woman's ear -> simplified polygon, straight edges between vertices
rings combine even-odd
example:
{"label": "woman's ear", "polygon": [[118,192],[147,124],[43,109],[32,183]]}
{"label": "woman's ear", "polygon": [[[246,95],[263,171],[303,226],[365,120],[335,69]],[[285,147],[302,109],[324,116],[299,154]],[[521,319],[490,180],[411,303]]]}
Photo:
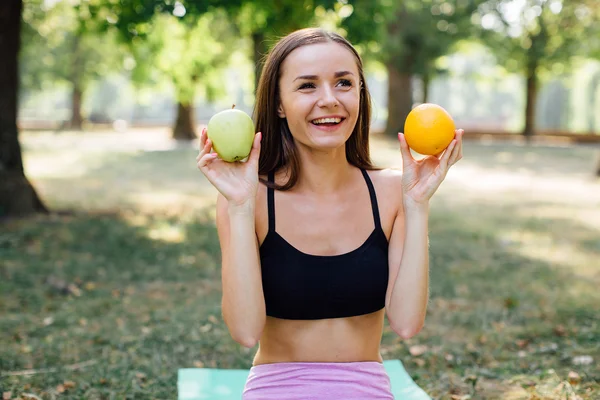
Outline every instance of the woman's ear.
{"label": "woman's ear", "polygon": [[281,118],[286,118],[285,115],[285,113],[281,104],[279,104],[278,111],[278,116]]}

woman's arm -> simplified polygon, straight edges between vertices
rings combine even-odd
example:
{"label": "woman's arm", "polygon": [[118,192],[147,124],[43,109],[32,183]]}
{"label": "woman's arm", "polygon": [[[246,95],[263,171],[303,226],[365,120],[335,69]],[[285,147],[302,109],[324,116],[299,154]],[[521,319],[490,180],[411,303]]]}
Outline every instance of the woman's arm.
{"label": "woman's arm", "polygon": [[217,225],[222,257],[222,312],[224,320],[232,337],[235,341],[248,348],[255,347],[262,333],[266,318],[266,314],[262,283],[258,243],[255,231],[255,200],[241,205],[230,205],[220,193],[217,199]]}
{"label": "woman's arm", "polygon": [[455,130],[455,137],[442,154],[435,156],[428,156],[417,161],[413,158],[403,134],[399,134],[400,146],[403,164],[401,179],[396,178],[395,184],[398,202],[398,210],[390,239],[389,258],[390,279],[386,296],[386,311],[391,328],[400,336],[406,338],[414,336],[422,329],[425,320],[429,291],[428,223],[430,200],[444,179],[450,167],[462,158],[462,143],[463,129]]}
{"label": "woman's arm", "polygon": [[390,280],[386,300],[386,312],[391,327],[400,337],[407,339],[417,334],[423,327],[426,314],[429,291],[428,221],[429,214],[428,205],[421,205],[417,206],[402,204],[395,219],[390,239],[389,256]]}
{"label": "woman's arm", "polygon": [[216,219],[222,258],[222,311],[225,322],[233,339],[246,347],[253,347],[260,338],[266,318],[259,259],[255,228],[255,208],[258,185],[258,163],[260,151],[261,132],[257,133],[254,138],[253,146],[246,162],[226,162],[218,157],[217,153],[213,152],[212,142],[208,137],[207,129],[203,129],[199,143],[199,153],[196,159],[198,167],[209,181],[218,191]]}

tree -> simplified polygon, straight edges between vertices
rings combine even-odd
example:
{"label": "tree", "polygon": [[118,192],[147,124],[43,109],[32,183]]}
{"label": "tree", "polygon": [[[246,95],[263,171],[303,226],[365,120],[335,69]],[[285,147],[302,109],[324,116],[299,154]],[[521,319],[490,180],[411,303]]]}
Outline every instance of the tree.
{"label": "tree", "polygon": [[341,25],[347,30],[350,40],[364,45],[371,57],[375,57],[385,65],[388,73],[388,115],[385,135],[394,136],[403,129],[404,122],[413,105],[413,77],[420,77],[423,83],[424,92],[422,98],[427,100],[429,83],[435,75],[445,72],[436,66],[436,60],[442,56],[451,52],[456,43],[473,35],[474,31],[471,20],[482,0],[407,0],[400,2],[394,2],[382,0],[367,2],[357,0],[347,3],[355,8],[352,13]]}
{"label": "tree", "polygon": [[18,61],[23,4],[22,0],[8,0],[0,2],[0,57],[1,61],[0,66],[0,216],[8,216],[23,215],[38,212],[47,212],[46,208],[42,203],[33,187],[25,177],[18,134],[17,121],[18,85],[19,80]]}
{"label": "tree", "polygon": [[82,129],[83,117],[82,106],[86,90],[91,82],[116,70],[123,65],[125,54],[121,47],[116,44],[114,36],[109,34],[101,35],[89,13],[88,2],[60,2],[47,6],[38,0],[25,2],[23,16],[26,29],[23,29],[22,35],[25,40],[21,52],[21,87],[31,90],[40,90],[50,84],[67,83],[71,90],[71,116],[67,125],[72,129]]}
{"label": "tree", "polygon": [[526,82],[526,90],[525,123],[522,133],[529,142],[535,131],[535,119],[536,103],[541,72],[550,72],[557,67],[563,70],[568,68],[574,56],[585,54],[585,46],[581,43],[597,29],[600,8],[595,0],[526,0],[519,2],[504,0],[493,0],[485,3],[479,9],[481,25],[484,29],[481,36],[483,42],[493,50],[500,63],[510,71],[523,74]]}
{"label": "tree", "polygon": [[150,27],[142,39],[133,40],[129,46],[136,61],[136,65],[132,72],[133,81],[138,87],[145,86],[150,82],[169,80],[174,87],[177,104],[177,115],[173,130],[173,137],[177,139],[188,140],[196,138],[195,120],[193,111],[195,98],[198,91],[203,91],[207,100],[214,100],[223,90],[225,79],[221,75],[235,49],[240,47],[239,38],[223,10],[216,9],[182,21],[176,16],[164,14],[155,16]]}
{"label": "tree", "polygon": [[[88,0],[94,3],[90,7],[90,12],[106,31],[116,29],[121,41],[129,45],[138,62],[134,76],[134,82],[140,84],[149,71],[148,65],[143,65],[154,59],[162,59],[163,64],[157,68],[162,73],[171,76],[176,90],[177,106],[177,115],[173,129],[173,137],[177,139],[190,140],[196,137],[193,109],[194,96],[199,85],[209,78],[205,73],[207,68],[214,70],[224,63],[233,46],[231,42],[234,35],[228,34],[222,37],[215,33],[232,30],[226,18],[221,18],[207,30],[206,25],[211,18],[239,7],[241,0],[149,0],[141,2],[120,2],[101,0]],[[169,52],[176,59],[168,60],[160,55],[178,46],[180,53]],[[160,34],[165,34],[165,23],[175,32],[174,36],[160,38]],[[204,82],[204,88],[209,94],[214,93],[215,84]],[[201,49],[205,49],[212,45],[207,54],[201,54]],[[218,49],[218,55],[213,54],[213,49]],[[140,60],[140,54],[147,58]],[[181,25],[174,25],[175,21]],[[213,45],[222,41],[220,45]]]}

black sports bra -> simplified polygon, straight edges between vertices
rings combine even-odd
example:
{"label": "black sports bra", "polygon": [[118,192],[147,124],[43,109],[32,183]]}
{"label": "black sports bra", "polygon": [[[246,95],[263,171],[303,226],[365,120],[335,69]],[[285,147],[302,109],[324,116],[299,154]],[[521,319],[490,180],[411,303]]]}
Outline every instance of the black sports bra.
{"label": "black sports bra", "polygon": [[[369,190],[375,227],[372,233],[361,246],[347,253],[331,256],[311,255],[298,250],[275,231],[274,189],[268,188],[268,209],[269,229],[265,239],[260,247],[260,254],[263,288],[267,315],[276,318],[299,320],[308,320],[356,316],[375,312],[385,307],[385,299],[388,281],[388,242],[381,226],[376,195],[373,185],[366,171],[361,170]],[[274,182],[274,173],[268,175],[269,182]]]}

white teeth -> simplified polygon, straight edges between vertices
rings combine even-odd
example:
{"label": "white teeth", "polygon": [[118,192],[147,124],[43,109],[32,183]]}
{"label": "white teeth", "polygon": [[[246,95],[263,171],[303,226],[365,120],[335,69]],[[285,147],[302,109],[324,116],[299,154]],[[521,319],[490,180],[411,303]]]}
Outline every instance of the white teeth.
{"label": "white teeth", "polygon": [[312,123],[316,124],[333,123],[340,123],[342,119],[340,118],[320,118],[322,119],[317,119],[312,121]]}

